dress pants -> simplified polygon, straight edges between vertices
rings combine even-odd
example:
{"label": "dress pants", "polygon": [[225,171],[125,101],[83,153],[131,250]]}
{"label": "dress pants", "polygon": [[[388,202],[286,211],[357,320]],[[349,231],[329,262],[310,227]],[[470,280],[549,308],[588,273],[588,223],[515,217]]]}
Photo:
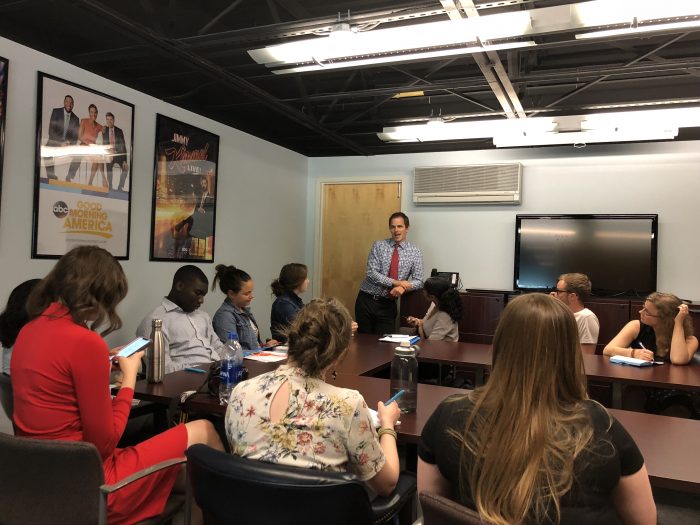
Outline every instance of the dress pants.
{"label": "dress pants", "polygon": [[396,300],[374,295],[361,291],[358,294],[355,305],[355,318],[358,325],[358,332],[363,333],[380,334],[395,333],[396,328],[397,305]]}

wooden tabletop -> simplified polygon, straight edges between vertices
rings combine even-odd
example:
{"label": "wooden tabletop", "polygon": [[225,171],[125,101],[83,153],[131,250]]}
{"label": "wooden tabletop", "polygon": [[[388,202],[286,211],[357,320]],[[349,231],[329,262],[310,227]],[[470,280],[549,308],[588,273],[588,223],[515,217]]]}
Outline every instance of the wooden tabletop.
{"label": "wooden tabletop", "polygon": [[[610,409],[611,413],[621,422],[632,436],[642,452],[653,485],[683,491],[700,493],[700,456],[697,452],[697,443],[700,436],[700,421]],[[395,344],[376,342],[376,336],[356,336],[345,359],[337,368],[338,372],[335,379],[329,378],[327,382],[342,387],[358,390],[371,408],[376,408],[378,401],[386,401],[390,396],[390,380],[367,375],[389,366]],[[590,378],[633,382],[657,386],[696,388],[700,387],[697,374],[688,372],[698,367],[663,365],[657,367],[640,369],[609,364],[605,357],[583,355]],[[417,411],[413,414],[402,414],[397,431],[401,442],[413,444],[418,442],[425,423],[441,401],[453,394],[464,394],[465,390],[434,385],[418,384]],[[135,397],[167,405],[184,391],[201,390],[207,374],[186,371],[179,371],[165,376],[161,384],[149,384],[143,380],[136,383]],[[463,363],[466,358],[475,366],[486,366],[490,361],[490,347],[486,345],[436,342],[428,341],[423,344],[420,360],[445,363]],[[209,413],[224,414],[227,407],[219,405],[217,398],[204,393],[189,399],[187,410]],[[280,363],[263,363],[245,360],[252,377],[274,369]],[[201,369],[208,369],[208,365],[203,365]]]}
{"label": "wooden tabletop", "polygon": [[[621,365],[610,363],[609,358],[605,356],[583,354],[583,358],[587,376],[592,380],[623,383],[632,383],[642,386],[688,390],[700,390],[700,366],[692,365],[679,366],[668,363],[651,367],[638,367]],[[485,369],[490,368],[492,359],[491,346],[483,344],[425,340],[418,343],[421,349],[418,356],[419,362],[426,362],[459,365]],[[339,372],[363,375],[370,375],[389,367],[396,344],[380,342],[376,335],[356,334],[345,359],[338,368]]]}

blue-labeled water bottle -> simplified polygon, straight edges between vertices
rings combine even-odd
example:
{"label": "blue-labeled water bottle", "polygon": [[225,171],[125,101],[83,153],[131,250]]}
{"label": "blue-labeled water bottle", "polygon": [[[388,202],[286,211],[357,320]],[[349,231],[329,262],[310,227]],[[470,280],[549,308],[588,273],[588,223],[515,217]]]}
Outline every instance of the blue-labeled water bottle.
{"label": "blue-labeled water bottle", "polygon": [[226,405],[230,398],[231,393],[236,384],[241,380],[243,368],[243,353],[242,348],[238,340],[238,334],[234,332],[228,334],[228,340],[226,344],[222,349],[219,389],[219,399],[221,405]]}

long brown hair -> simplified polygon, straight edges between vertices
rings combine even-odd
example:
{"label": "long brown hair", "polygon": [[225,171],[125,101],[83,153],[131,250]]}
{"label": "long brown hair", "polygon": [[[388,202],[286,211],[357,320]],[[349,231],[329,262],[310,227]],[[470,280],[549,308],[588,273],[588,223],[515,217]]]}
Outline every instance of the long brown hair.
{"label": "long brown hair", "polygon": [[116,307],[126,295],[128,290],[127,279],[119,262],[108,251],[95,246],[78,246],[62,256],[46,277],[34,288],[27,301],[27,311],[32,318],[39,316],[53,302],[60,302],[67,306],[73,321],[81,324],[91,319],[93,329],[99,327],[107,320],[108,325],[101,335],[105,335],[121,327],[122,322],[116,311]]}
{"label": "long brown hair", "polygon": [[[659,322],[655,328],[654,332],[656,336],[657,350],[657,354],[662,357],[668,354],[670,348],[675,319],[675,317],[678,313],[678,307],[683,303],[676,295],[669,293],[655,292],[646,297],[646,300],[652,303],[659,311]],[[692,316],[688,315],[684,320],[683,326],[685,339],[694,334]]]}
{"label": "long brown hair", "polygon": [[493,346],[493,368],[487,384],[469,394],[473,408],[462,433],[456,436],[462,442],[460,459],[461,479],[469,479],[469,487],[459,486],[463,495],[468,489],[483,520],[499,525],[519,524],[524,522],[543,523],[550,517],[559,522],[561,497],[569,491],[574,481],[573,467],[575,458],[583,451],[591,439],[593,428],[583,402],[587,397],[585,372],[579,345],[577,326],[571,311],[561,302],[547,295],[532,293],[509,301],[496,330]]}

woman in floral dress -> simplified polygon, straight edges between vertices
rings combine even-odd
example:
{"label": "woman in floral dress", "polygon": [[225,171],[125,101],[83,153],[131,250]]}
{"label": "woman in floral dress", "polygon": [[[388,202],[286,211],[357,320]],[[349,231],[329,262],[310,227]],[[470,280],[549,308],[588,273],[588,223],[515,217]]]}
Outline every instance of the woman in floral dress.
{"label": "woman in floral dress", "polygon": [[325,376],[342,358],[351,340],[351,318],[344,306],[334,299],[316,299],[301,309],[288,331],[288,363],[273,371],[240,383],[232,393],[226,415],[226,432],[233,453],[247,458],[314,469],[353,472],[379,495],[389,495],[395,487],[400,471],[394,426],[401,412],[395,402],[387,406],[378,402],[379,431],[375,430],[369,410],[361,394],[357,391],[334,386],[324,381]]}

